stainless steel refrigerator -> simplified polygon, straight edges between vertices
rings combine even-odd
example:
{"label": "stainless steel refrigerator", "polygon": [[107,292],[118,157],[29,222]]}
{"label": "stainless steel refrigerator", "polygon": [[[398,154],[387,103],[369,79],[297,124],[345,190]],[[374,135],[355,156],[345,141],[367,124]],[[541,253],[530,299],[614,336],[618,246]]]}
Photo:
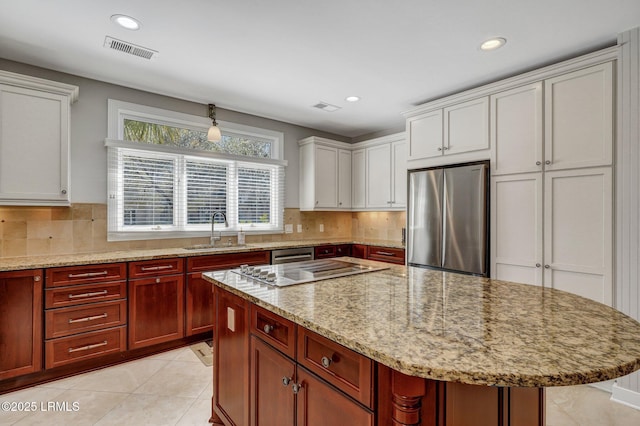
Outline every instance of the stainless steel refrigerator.
{"label": "stainless steel refrigerator", "polygon": [[407,213],[407,261],[409,265],[433,268],[475,275],[488,276],[488,180],[489,162],[478,162],[454,166],[409,171],[409,199]]}

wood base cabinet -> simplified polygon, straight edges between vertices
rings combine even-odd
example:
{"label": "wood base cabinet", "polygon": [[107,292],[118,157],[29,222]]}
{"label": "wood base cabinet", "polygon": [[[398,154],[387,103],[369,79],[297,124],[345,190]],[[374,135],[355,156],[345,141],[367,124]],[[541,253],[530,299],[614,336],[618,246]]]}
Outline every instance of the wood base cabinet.
{"label": "wood base cabinet", "polygon": [[28,270],[27,271],[7,272],[0,273],[0,380],[40,371],[42,367],[42,270]]}
{"label": "wood base cabinet", "polygon": [[162,259],[129,263],[129,335],[128,339],[129,349],[133,349],[179,339],[184,337],[184,259]]}

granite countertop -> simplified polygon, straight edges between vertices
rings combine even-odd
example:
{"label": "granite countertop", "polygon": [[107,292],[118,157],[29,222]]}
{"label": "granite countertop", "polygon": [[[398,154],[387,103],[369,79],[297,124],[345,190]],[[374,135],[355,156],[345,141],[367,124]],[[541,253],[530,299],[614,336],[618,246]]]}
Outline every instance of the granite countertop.
{"label": "granite countertop", "polygon": [[329,244],[335,245],[340,244],[360,244],[399,248],[404,248],[400,241],[376,240],[317,239],[319,240],[303,240],[272,242],[251,243],[244,245],[225,246],[224,243],[214,248],[203,248],[199,249],[187,248],[146,249],[87,253],[0,258],[0,271],[10,271],[41,268],[109,263],[180,257],[191,257],[216,254],[237,253],[255,251],[314,246]]}
{"label": "granite countertop", "polygon": [[[471,384],[522,387],[544,387],[598,382],[626,375],[640,368],[640,323],[610,307],[566,292],[534,286],[404,266],[391,266],[386,270],[280,288],[248,282],[239,275],[227,271],[211,272],[202,274],[214,284],[396,370],[409,375],[444,381],[453,381]],[[349,259],[355,262],[382,265],[377,262]]]}

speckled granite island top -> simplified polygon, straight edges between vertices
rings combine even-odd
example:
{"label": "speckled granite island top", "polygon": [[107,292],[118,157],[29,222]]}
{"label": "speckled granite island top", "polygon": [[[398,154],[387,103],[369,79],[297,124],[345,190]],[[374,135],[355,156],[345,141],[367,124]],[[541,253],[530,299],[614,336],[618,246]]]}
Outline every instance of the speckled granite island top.
{"label": "speckled granite island top", "polygon": [[[566,292],[532,286],[410,267],[392,266],[386,270],[280,288],[254,284],[229,271],[207,272],[204,277],[216,285],[379,362],[407,375],[472,384],[520,387],[542,387],[599,382],[628,374],[640,368],[640,324],[617,310]],[[381,264],[351,258],[355,262]]]}

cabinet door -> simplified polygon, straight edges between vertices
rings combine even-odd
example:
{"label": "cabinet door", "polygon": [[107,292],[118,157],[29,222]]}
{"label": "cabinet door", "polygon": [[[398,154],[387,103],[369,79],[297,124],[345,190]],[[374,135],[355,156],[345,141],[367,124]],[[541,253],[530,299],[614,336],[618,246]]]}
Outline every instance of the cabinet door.
{"label": "cabinet door", "polygon": [[295,396],[291,386],[295,381],[295,363],[253,335],[251,341],[251,383],[250,390],[251,422],[251,426],[266,425],[289,425],[293,426],[295,421]]}
{"label": "cabinet door", "polygon": [[347,419],[349,426],[374,426],[374,417],[372,413],[319,379],[305,369],[299,366],[297,370],[297,381],[301,386],[297,396],[297,426],[331,426],[344,424]]}
{"label": "cabinet door", "polygon": [[442,108],[434,111],[428,112],[419,116],[408,119],[407,124],[408,138],[409,142],[408,155],[409,160],[437,157],[442,155],[443,139],[443,115]]}
{"label": "cabinet door", "polygon": [[352,152],[352,208],[364,208],[365,206],[365,149],[360,149]]}
{"label": "cabinet door", "polygon": [[489,118],[488,97],[484,97],[444,108],[444,143],[443,148],[444,154],[454,154],[472,151],[489,149]]}
{"label": "cabinet door", "polygon": [[543,137],[542,82],[532,84],[503,92],[491,96],[491,131],[492,151],[491,162],[493,175],[500,175],[514,173],[543,171]]}
{"label": "cabinet door", "polygon": [[378,208],[389,209],[391,202],[391,186],[390,182],[391,170],[391,149],[390,144],[384,144],[371,147],[366,149],[366,208]]}
{"label": "cabinet door", "polygon": [[249,425],[249,349],[249,304],[241,298],[216,287],[215,291],[216,309],[214,340],[214,383],[213,400],[215,413],[228,421],[224,424]]}
{"label": "cabinet door", "polygon": [[613,117],[613,87],[612,64],[606,63],[545,80],[545,170],[551,170],[606,165],[612,165]]}
{"label": "cabinet door", "polygon": [[352,183],[351,181],[352,177],[351,173],[352,155],[351,151],[341,149],[338,153],[338,207],[341,208],[350,209],[352,204]]}
{"label": "cabinet door", "polygon": [[392,143],[392,169],[393,171],[391,176],[392,180],[392,202],[391,207],[398,208],[406,208],[408,186],[407,181],[407,145],[405,141],[401,141]]}
{"label": "cabinet door", "polygon": [[317,145],[315,148],[315,175],[316,208],[336,208],[338,205],[338,150],[335,148]]}
{"label": "cabinet door", "polygon": [[213,285],[209,282],[203,279],[201,273],[191,273],[187,275],[186,292],[186,335],[189,336],[200,333],[211,333],[213,325]]}
{"label": "cabinet door", "polygon": [[129,281],[129,349],[143,347],[184,337],[184,281],[182,275],[172,275],[153,278],[146,278]]}
{"label": "cabinet door", "polygon": [[0,204],[69,205],[69,97],[62,95],[7,85],[0,85]]}
{"label": "cabinet door", "polygon": [[542,285],[543,274],[541,265],[543,257],[543,194],[542,173],[529,173],[506,176],[500,176],[492,178],[491,198],[491,267],[490,274],[492,278],[497,279],[530,284]]}
{"label": "cabinet door", "polygon": [[545,286],[567,291],[610,305],[612,304],[612,176],[610,167],[592,169],[550,172],[545,173],[545,193],[544,244]]}
{"label": "cabinet door", "polygon": [[0,273],[0,380],[35,372],[42,370],[42,315],[43,311],[42,294],[42,270],[29,270],[28,271],[8,272]]}

